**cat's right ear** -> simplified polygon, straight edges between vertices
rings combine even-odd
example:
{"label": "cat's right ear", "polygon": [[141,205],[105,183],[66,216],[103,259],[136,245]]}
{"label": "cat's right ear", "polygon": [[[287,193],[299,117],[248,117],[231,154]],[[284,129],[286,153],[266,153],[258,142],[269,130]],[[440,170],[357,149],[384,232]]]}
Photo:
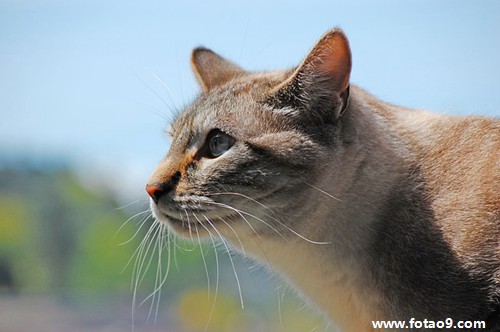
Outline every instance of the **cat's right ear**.
{"label": "cat's right ear", "polygon": [[341,29],[333,29],[322,36],[303,61],[290,75],[286,80],[272,91],[269,102],[279,108],[290,108],[302,110],[302,114],[315,116],[319,115],[325,119],[335,119],[340,117],[347,108],[349,100],[349,80],[351,69],[351,53],[348,40]]}
{"label": "cat's right ear", "polygon": [[245,74],[244,70],[235,64],[228,60],[227,60],[210,50],[199,46],[198,48],[194,49],[191,56],[191,63],[195,74],[204,92],[208,92],[215,87],[221,85],[237,77]]}

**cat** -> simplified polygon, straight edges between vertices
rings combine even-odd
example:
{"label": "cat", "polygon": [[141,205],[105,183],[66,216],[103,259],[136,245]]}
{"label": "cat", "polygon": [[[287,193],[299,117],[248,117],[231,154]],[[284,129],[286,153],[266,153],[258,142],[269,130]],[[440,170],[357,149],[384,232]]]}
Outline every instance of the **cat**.
{"label": "cat", "polygon": [[[496,119],[446,116],[400,107],[381,101],[350,82],[351,54],[348,40],[342,29],[333,29],[322,36],[299,66],[288,71],[249,72],[206,48],[197,48],[192,52],[191,63],[202,90],[201,94],[172,121],[170,132],[172,143],[169,151],[152,175],[146,187],[155,218],[181,236],[222,236],[235,248],[278,271],[308,300],[344,331],[369,331],[375,329],[372,320],[425,321],[483,321],[490,331],[500,331],[500,121]],[[409,326],[408,331],[420,326]]]}

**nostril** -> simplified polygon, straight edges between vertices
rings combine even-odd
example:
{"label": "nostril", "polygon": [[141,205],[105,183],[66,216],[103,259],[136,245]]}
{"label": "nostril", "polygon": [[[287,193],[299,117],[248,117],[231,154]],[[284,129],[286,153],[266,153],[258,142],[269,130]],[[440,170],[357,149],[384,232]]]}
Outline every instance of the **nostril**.
{"label": "nostril", "polygon": [[153,200],[157,204],[161,197],[171,192],[177,185],[181,177],[181,172],[176,172],[169,180],[165,182],[155,183],[150,183],[146,185],[146,190],[148,194]]}
{"label": "nostril", "polygon": [[162,195],[163,194],[163,190],[159,185],[155,184],[147,184],[146,186],[146,190],[149,195],[153,200],[156,204]]}

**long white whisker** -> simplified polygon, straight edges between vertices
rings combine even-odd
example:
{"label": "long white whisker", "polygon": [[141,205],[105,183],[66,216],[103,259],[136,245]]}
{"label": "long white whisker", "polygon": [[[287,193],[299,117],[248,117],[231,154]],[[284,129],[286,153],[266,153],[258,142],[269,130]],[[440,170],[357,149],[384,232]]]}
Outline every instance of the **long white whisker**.
{"label": "long white whisker", "polygon": [[139,226],[136,231],[130,239],[126,241],[119,244],[121,247],[121,245],[125,245],[129,243],[134,240],[134,239],[140,232],[140,231],[145,223],[152,215],[153,214],[148,211],[144,211],[142,212],[137,214],[127,220],[118,230],[115,234],[114,237],[115,238],[128,221],[142,214],[148,213],[143,217],[139,223]]}
{"label": "long white whisker", "polygon": [[215,205],[220,204],[224,207],[228,209],[232,209],[234,211],[240,216],[259,239],[260,241],[261,239],[261,238],[257,231],[255,229],[243,214],[240,213],[239,210],[228,205],[221,203],[213,202],[207,202],[206,203]]}
{"label": "long white whisker", "polygon": [[235,235],[238,241],[243,255],[246,256],[245,250],[241,240],[239,236],[232,226],[225,220],[223,218],[219,217],[218,219],[219,219],[227,226],[228,226]]}
{"label": "long white whisker", "polygon": [[135,322],[135,312],[137,296],[137,292],[140,281],[140,272],[139,263],[142,259],[143,252],[144,248],[150,240],[151,235],[157,228],[159,224],[155,222],[150,226],[147,232],[143,239],[127,264],[127,267],[134,256],[136,257],[133,269],[132,270],[132,281],[131,288],[133,289],[132,302],[132,321]]}
{"label": "long white whisker", "polygon": [[303,183],[311,187],[331,198],[336,200],[340,202],[344,202],[342,200],[321,189],[313,185],[306,182]]}
{"label": "long white whisker", "polygon": [[[250,224],[243,215],[244,214],[253,218],[261,222],[270,228],[283,238],[285,240],[287,240],[277,229],[262,219],[252,214],[242,210],[223,203],[214,202],[210,202],[210,204],[214,204],[231,210],[234,211],[247,221],[247,224]],[[257,233],[253,227],[251,228]]]}
{"label": "long white whisker", "polygon": [[[152,297],[151,303],[149,309],[146,321],[149,321],[155,302],[155,297],[157,293],[157,286],[161,269],[161,262],[160,259],[157,265],[155,276],[155,290],[151,293]],[[152,261],[153,256],[156,249],[158,250],[158,257],[161,258],[161,235],[163,228],[163,224],[160,224],[158,235],[156,238],[155,244],[154,245],[152,253],[151,251],[150,261]],[[143,300],[139,305],[139,307],[143,305],[144,304],[146,300]],[[148,270],[149,264],[148,265],[145,271],[145,272]]]}
{"label": "long white whisker", "polygon": [[[258,248],[260,248],[262,254],[265,259],[272,270],[274,270],[273,265],[268,257],[266,252],[265,252],[261,246],[260,242],[254,239],[252,239],[255,243]],[[258,233],[249,222],[245,217],[244,215],[240,213],[240,216],[252,230],[255,234],[259,240],[262,240],[259,234]],[[210,195],[214,195],[221,194],[219,195],[229,194],[227,195],[235,194],[244,197],[261,204],[261,203],[247,196],[242,194],[240,195],[238,193],[226,192],[221,192],[219,193],[210,194]],[[242,245],[241,245],[241,241],[239,241],[242,248],[242,252],[244,249]],[[268,207],[265,207],[270,210],[272,210]],[[239,209],[233,208],[237,210]],[[223,219],[219,217],[221,219],[224,221]],[[209,203],[210,205],[210,202],[206,202]],[[243,254],[245,254],[244,251]],[[221,204],[223,203],[218,203]]]}
{"label": "long white whisker", "polygon": [[135,77],[151,92],[157,97],[158,97],[161,102],[172,112],[174,111],[172,107],[160,96],[157,92],[142,80],[138,75],[134,73]]}
{"label": "long white whisker", "polygon": [[[260,241],[261,240],[262,240],[259,233],[256,230],[248,220],[239,210],[234,208],[234,210],[245,222],[254,233]],[[230,208],[229,204],[227,207],[225,206],[222,207]]]}
{"label": "long white whisker", "polygon": [[[171,120],[162,110],[157,108],[135,100],[128,99],[128,101],[138,105],[144,108],[145,108],[151,113],[158,116],[167,121],[169,121]],[[172,110],[173,109],[169,108],[169,111],[172,112]]]}
{"label": "long white whisker", "polygon": [[165,237],[161,236],[161,240],[166,242],[165,243],[164,245],[160,246],[158,258],[158,266],[161,266],[161,259],[163,250],[167,247],[168,256],[167,257],[167,264],[165,270],[166,270],[165,274],[162,278],[160,273],[160,276],[161,281],[157,284],[155,280],[155,289],[152,294],[151,294],[141,302],[140,306],[141,305],[147,301],[148,299],[152,297],[154,293],[161,290],[161,288],[166,281],[169,274],[171,260],[170,256],[171,244],[171,239],[167,232],[168,232],[167,226],[162,224],[161,227],[163,228],[161,232],[168,236]]}
{"label": "long white whisker", "polygon": [[150,225],[150,226],[143,239],[136,250],[134,252],[132,256],[129,260],[125,267],[126,268],[130,263],[133,259],[135,256],[136,258],[134,263],[132,279],[133,281],[135,280],[134,276],[136,275],[138,263],[142,259],[142,255],[144,248],[150,239],[151,235],[159,225],[156,221]]}
{"label": "long white whisker", "polygon": [[[193,238],[192,229],[191,223],[189,221],[189,217],[186,211],[185,211],[187,216],[188,216],[187,224],[188,228],[189,235],[191,242],[194,242]],[[181,216],[181,221],[182,219],[182,214]]]}
{"label": "long white whisker", "polygon": [[237,273],[236,270],[232,256],[228,246],[225,240],[222,236],[218,230],[208,218],[204,215],[205,220],[207,221],[219,236],[220,237],[229,257],[233,270],[236,281],[240,298],[241,307],[244,308],[244,304],[242,294],[239,278]]}
{"label": "long white whisker", "polygon": [[[237,209],[226,204],[214,202],[209,203],[214,204],[225,207],[234,211],[239,211],[239,215],[244,214],[253,218],[263,223],[267,226],[269,227],[282,237],[282,238],[286,240],[286,238],[274,227],[267,222],[260,218],[248,212],[244,211],[240,209]],[[292,233],[302,239],[312,244],[323,245],[331,244],[331,242],[326,242],[316,241],[309,239],[297,232],[287,225],[279,220],[270,216],[269,215],[270,218],[281,226],[285,228]]]}
{"label": "long white whisker", "polygon": [[207,282],[208,296],[208,300],[210,299],[210,295],[211,287],[209,274],[205,257],[204,252],[203,246],[202,246],[200,237],[198,229],[198,227],[195,227],[195,229],[198,241],[202,259],[206,274]]}
{"label": "long white whisker", "polygon": [[[161,291],[162,287],[166,281],[169,273],[170,265],[170,238],[168,235],[168,227],[164,224],[160,224],[160,228],[159,233],[155,247],[158,246],[158,261],[156,274],[155,279],[155,288],[152,293],[141,302],[138,306],[141,306],[151,298],[151,303],[148,315],[148,320],[152,312],[152,308],[155,306],[156,307],[155,314],[155,323],[157,320],[159,307],[161,295]],[[164,250],[168,246],[168,251],[166,271],[164,276],[162,276],[162,254]]]}
{"label": "long white whisker", "polygon": [[[162,85],[166,92],[169,99],[173,106],[174,104],[175,106],[174,100],[173,102],[172,94],[170,90],[166,84],[167,83],[164,83],[162,79],[154,73],[151,73],[156,80]],[[171,109],[170,109],[171,111],[173,110]]]}
{"label": "long white whisker", "polygon": [[144,200],[142,199],[138,199],[140,200],[136,200],[122,206],[120,206],[116,208],[115,207],[115,211],[118,211],[126,208],[140,202],[144,202]]}
{"label": "long white whisker", "polygon": [[155,285],[158,293],[157,298],[156,304],[155,317],[154,322],[157,323],[158,314],[159,310],[161,295],[162,288],[163,284],[166,280],[166,276],[168,275],[168,272],[166,272],[165,277],[162,277],[162,256],[165,246],[164,241],[165,243],[165,237],[164,235],[166,231],[167,233],[166,225],[162,223],[162,228],[159,235],[160,239],[159,243],[158,256],[158,267],[160,282],[158,286],[156,286],[156,279],[155,281]]}
{"label": "long white whisker", "polygon": [[239,196],[249,200],[268,210],[273,214],[275,214],[273,210],[264,204],[260,202],[255,199],[241,193],[233,192],[220,192],[216,193],[210,194],[210,196],[221,195],[228,195]]}
{"label": "long white whisker", "polygon": [[221,195],[228,195],[239,196],[249,200],[268,210],[273,214],[276,218],[274,218],[268,214],[266,212],[266,215],[276,221],[277,216],[273,210],[269,207],[253,198],[250,197],[241,193],[231,192],[218,192],[220,193],[216,193],[210,194],[210,196]]}
{"label": "long white whisker", "polygon": [[275,279],[274,277],[275,283],[277,286],[278,303],[279,313],[279,320],[282,327],[283,327],[283,323],[282,314],[281,305],[283,302],[283,301],[285,294],[285,288],[283,291],[280,296],[280,287],[281,286],[277,285],[276,277]]}
{"label": "long white whisker", "polygon": [[215,255],[216,267],[216,282],[215,287],[214,300],[212,304],[210,315],[206,324],[204,332],[205,331],[206,332],[208,329],[209,324],[213,316],[215,309],[216,302],[218,294],[219,284],[219,272],[220,274],[219,260],[216,246],[213,234],[210,231],[199,219],[196,214],[193,213],[193,215],[197,220],[199,224],[200,225],[208,232],[212,243]]}
{"label": "long white whisker", "polygon": [[[160,226],[156,228],[155,232],[152,235],[151,239],[148,244],[145,251],[142,256],[143,256],[138,268],[137,282],[138,282],[137,286],[141,285],[151,265],[154,256],[154,252],[157,248],[157,238],[159,235],[161,227],[161,223]],[[149,259],[146,258],[150,252]],[[144,263],[148,260],[145,266]]]}

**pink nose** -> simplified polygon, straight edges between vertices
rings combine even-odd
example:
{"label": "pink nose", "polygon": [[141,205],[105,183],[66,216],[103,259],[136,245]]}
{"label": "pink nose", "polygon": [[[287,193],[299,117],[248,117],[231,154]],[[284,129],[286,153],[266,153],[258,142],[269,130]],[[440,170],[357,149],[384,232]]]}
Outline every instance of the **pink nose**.
{"label": "pink nose", "polygon": [[162,188],[159,185],[155,184],[147,184],[146,186],[146,190],[148,194],[153,200],[156,204],[157,203],[163,192]]}

